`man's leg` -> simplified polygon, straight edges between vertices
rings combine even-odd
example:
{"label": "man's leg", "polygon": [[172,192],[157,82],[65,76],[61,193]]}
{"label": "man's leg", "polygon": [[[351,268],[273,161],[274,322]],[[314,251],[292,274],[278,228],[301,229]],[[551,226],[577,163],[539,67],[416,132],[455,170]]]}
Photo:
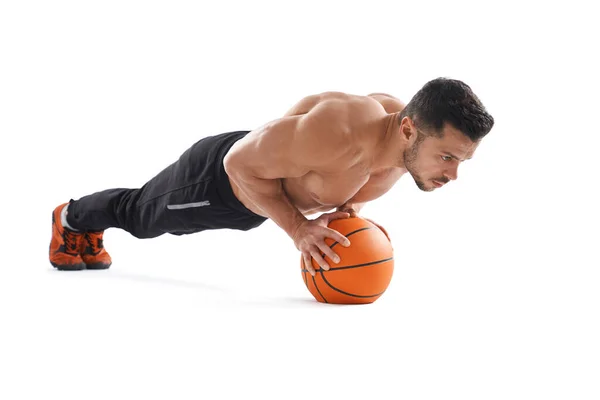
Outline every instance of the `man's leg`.
{"label": "man's leg", "polygon": [[[66,223],[74,230],[85,232],[94,232],[103,231],[109,228],[120,228],[139,238],[152,238],[164,234],[160,230],[154,229],[151,219],[152,215],[147,208],[139,204],[139,200],[142,193],[142,189],[131,189],[119,188],[106,190],[83,197],[76,201],[71,200],[66,211]],[[160,184],[155,179],[147,184]]]}
{"label": "man's leg", "polygon": [[160,220],[163,216],[155,211],[161,208],[151,200],[160,193],[168,192],[182,183],[178,178],[180,169],[185,169],[180,160],[168,167],[139,189],[114,188],[94,193],[58,206],[53,213],[53,232],[50,249],[50,263],[59,270],[107,269],[113,261],[104,248],[103,233],[106,228],[120,228],[139,238],[153,238],[166,233],[161,227]]}
{"label": "man's leg", "polygon": [[[50,262],[60,269],[106,268],[110,265],[110,258],[103,247],[102,232],[109,227],[120,228],[139,238],[152,238],[167,233],[179,235],[193,233],[208,229],[233,229],[248,230],[260,225],[265,219],[246,209],[234,196],[223,168],[223,159],[230,146],[245,135],[248,131],[239,131],[203,138],[182,154],[178,161],[170,165],[139,189],[109,189],[86,196],[80,199],[58,207],[53,214],[53,236],[51,244]],[[76,248],[80,249],[79,255]]]}

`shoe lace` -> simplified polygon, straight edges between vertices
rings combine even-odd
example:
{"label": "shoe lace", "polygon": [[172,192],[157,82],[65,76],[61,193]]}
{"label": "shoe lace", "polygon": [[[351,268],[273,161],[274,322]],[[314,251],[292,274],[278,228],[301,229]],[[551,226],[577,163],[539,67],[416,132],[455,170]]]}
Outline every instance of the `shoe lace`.
{"label": "shoe lace", "polygon": [[81,241],[81,234],[74,233],[69,231],[65,229],[63,237],[65,245],[66,252],[70,254],[77,255],[79,250],[79,246]]}
{"label": "shoe lace", "polygon": [[91,249],[92,254],[96,254],[100,252],[103,247],[102,240],[102,234],[86,233],[85,235],[87,243]]}

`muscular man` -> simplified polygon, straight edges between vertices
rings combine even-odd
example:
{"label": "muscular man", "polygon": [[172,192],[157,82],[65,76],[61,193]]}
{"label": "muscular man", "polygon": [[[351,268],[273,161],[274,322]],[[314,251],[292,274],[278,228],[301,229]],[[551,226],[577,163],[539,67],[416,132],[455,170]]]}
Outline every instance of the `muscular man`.
{"label": "muscular man", "polygon": [[[468,85],[458,80],[439,78],[426,83],[407,105],[395,97],[381,93],[360,96],[336,92],[329,92],[308,96],[296,104],[282,117],[251,131],[238,131],[203,138],[189,148],[178,160],[139,189],[109,189],[57,206],[53,213],[53,231],[50,248],[50,263],[59,270],[103,269],[111,266],[111,258],[103,247],[102,236],[104,230],[111,227],[121,228],[140,238],[152,238],[166,233],[181,235],[212,229],[248,230],[259,226],[267,219],[273,220],[294,242],[303,257],[306,268],[314,276],[311,257],[326,271],[329,267],[322,254],[339,263],[339,258],[325,243],[325,238],[330,238],[345,246],[349,245],[348,239],[326,226],[331,220],[357,215],[363,205],[385,194],[407,171],[421,190],[432,191],[457,178],[457,169],[461,162],[471,158],[481,140],[493,127],[494,120]],[[323,213],[315,220],[306,217],[316,213]]]}

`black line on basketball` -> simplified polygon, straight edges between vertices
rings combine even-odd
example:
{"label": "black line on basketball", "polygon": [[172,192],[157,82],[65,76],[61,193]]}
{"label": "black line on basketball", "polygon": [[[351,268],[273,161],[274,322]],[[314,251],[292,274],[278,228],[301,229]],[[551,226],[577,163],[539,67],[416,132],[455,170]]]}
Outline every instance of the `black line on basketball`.
{"label": "black line on basketball", "polygon": [[[358,229],[347,234],[345,237],[348,237],[362,231],[366,230],[373,229],[372,227],[364,227],[359,229]],[[332,248],[336,246],[336,245],[340,243],[336,241],[331,245],[328,247]],[[324,258],[326,257],[325,253],[323,253],[320,255]]]}
{"label": "black line on basketball", "polygon": [[328,302],[319,289],[317,284],[316,281],[315,276],[312,276],[312,279],[316,289],[319,294],[323,299],[325,303],[329,303]]}
{"label": "black line on basketball", "polygon": [[[351,236],[357,233],[362,231],[367,230],[374,229],[371,227],[364,227],[362,228],[361,228],[351,232],[343,236],[347,237]],[[332,248],[338,244],[340,243],[336,241],[329,247]]]}
{"label": "black line on basketball", "polygon": [[393,260],[395,258],[391,257],[389,258],[380,260],[366,263],[347,266],[339,267],[331,267],[328,271],[324,271],[326,272],[346,269],[357,268],[365,266],[370,266],[382,263]]}
{"label": "black line on basketball", "polygon": [[[352,265],[348,266],[338,267],[331,267],[330,265],[330,269],[325,271],[321,268],[318,268],[317,271],[324,271],[326,272],[339,270],[357,268],[366,266],[370,266],[382,263],[393,260],[395,258],[392,257],[380,260],[366,263]],[[307,271],[309,270],[305,269],[300,270],[304,273],[309,272]]]}
{"label": "black line on basketball", "polygon": [[385,292],[385,290],[382,292],[378,294],[370,295],[360,295],[349,293],[335,287],[326,279],[324,274],[322,272],[321,275],[324,281],[329,287],[338,292],[344,294],[348,296],[360,298],[367,298],[379,296]]}

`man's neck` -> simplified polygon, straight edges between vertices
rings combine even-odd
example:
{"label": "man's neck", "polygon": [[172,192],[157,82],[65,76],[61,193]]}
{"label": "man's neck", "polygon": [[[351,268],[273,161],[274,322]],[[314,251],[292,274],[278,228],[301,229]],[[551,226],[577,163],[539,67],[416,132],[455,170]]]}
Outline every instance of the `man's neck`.
{"label": "man's neck", "polygon": [[376,152],[374,159],[374,169],[404,168],[404,160],[403,156],[405,143],[401,140],[400,131],[399,116],[400,112],[389,114],[387,118],[390,119],[386,125],[386,129],[378,146]]}

